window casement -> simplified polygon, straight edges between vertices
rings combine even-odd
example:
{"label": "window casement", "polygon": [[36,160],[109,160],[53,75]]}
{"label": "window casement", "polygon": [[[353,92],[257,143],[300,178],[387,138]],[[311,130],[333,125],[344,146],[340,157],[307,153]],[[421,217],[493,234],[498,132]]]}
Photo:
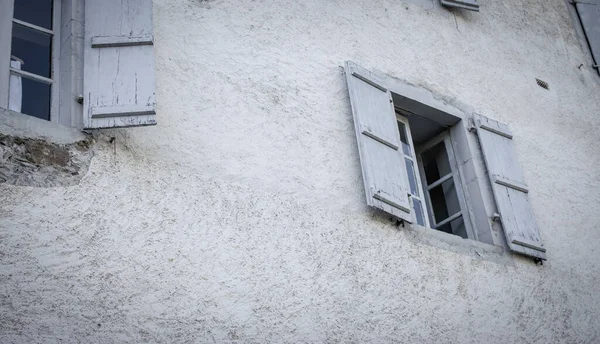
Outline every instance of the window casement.
{"label": "window casement", "polygon": [[429,226],[429,220],[425,206],[423,189],[420,175],[417,170],[417,161],[411,133],[409,129],[409,124],[407,118],[397,113],[396,118],[399,130],[400,140],[402,148],[402,153],[404,160],[407,175],[409,183],[409,190],[411,206],[413,213],[412,218],[413,222],[423,226]]}
{"label": "window casement", "polygon": [[[480,115],[467,116],[457,109],[437,99],[426,91],[367,70],[351,62],[347,62],[345,68],[357,140],[367,204],[403,221],[473,240],[506,247],[514,252],[542,260],[546,260],[546,254],[528,197],[528,190],[519,166],[512,134],[506,125]],[[500,238],[492,228],[498,224],[502,226],[504,237]],[[493,194],[492,200],[486,190]]]}
{"label": "window casement", "polygon": [[3,67],[8,68],[8,108],[13,111],[36,117],[45,120],[57,122],[57,115],[60,89],[58,80],[59,72],[60,20],[60,0],[35,1],[29,0],[15,0],[9,24],[3,26],[10,25],[11,31],[9,50],[9,65]]}
{"label": "window casement", "polygon": [[47,0],[5,0],[0,3],[0,108],[11,110],[15,116],[26,115],[80,129],[108,128],[152,125],[156,124],[155,77],[152,25],[152,1],[142,0],[84,0]]}
{"label": "window casement", "polygon": [[419,148],[419,171],[424,177],[424,186],[426,193],[427,205],[430,210],[431,228],[466,238],[476,239],[467,216],[468,209],[464,198],[462,184],[449,132],[445,131]]}

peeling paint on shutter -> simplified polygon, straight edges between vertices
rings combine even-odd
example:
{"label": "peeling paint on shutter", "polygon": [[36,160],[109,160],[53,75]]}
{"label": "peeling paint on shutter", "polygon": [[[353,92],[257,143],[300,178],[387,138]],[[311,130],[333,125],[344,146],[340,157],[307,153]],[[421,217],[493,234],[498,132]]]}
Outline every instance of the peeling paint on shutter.
{"label": "peeling paint on shutter", "polygon": [[399,131],[389,90],[386,88],[382,78],[351,62],[347,62],[345,68],[353,115],[367,201],[368,205],[382,210],[400,219],[411,221],[410,211],[411,207],[408,197],[408,179],[406,175],[403,156],[398,150],[400,143]]}
{"label": "peeling paint on shutter", "polygon": [[506,125],[482,116],[475,116],[475,122],[494,196],[508,244],[511,250],[525,255],[545,260],[545,250],[528,198],[528,188],[524,181],[521,169],[518,162],[512,133]]}
{"label": "peeling paint on shutter", "polygon": [[84,91],[84,128],[103,128],[156,125],[155,69],[152,29],[152,0],[86,0],[85,5]]}
{"label": "peeling paint on shutter", "polygon": [[595,61],[595,66],[600,74],[600,69],[598,66],[600,63],[600,0],[586,0],[584,1],[575,1],[577,11],[583,28],[592,54]]}

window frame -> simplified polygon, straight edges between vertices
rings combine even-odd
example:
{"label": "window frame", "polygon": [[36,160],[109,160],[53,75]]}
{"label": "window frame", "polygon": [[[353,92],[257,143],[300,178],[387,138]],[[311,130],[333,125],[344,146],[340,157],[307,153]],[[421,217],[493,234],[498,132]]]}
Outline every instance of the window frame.
{"label": "window frame", "polygon": [[[14,18],[14,0],[0,4],[0,10],[4,15],[0,20],[0,27],[4,33],[0,38],[0,49],[2,49],[4,54],[0,58],[0,107],[9,109],[10,75],[17,75],[21,77],[30,79],[50,85],[50,122],[58,122],[58,110],[60,102],[60,46],[61,41],[60,36],[62,24],[61,19],[61,0],[53,0],[52,29],[50,30]],[[50,78],[41,77],[35,74],[16,70],[10,66],[12,51],[11,47],[12,43],[12,28],[14,23],[18,24],[37,31],[52,34],[51,46],[52,44],[51,53],[52,58]]]}
{"label": "window frame", "polygon": [[[46,29],[30,23],[14,18],[14,2],[18,0],[11,0],[12,19],[10,23],[11,27],[11,38],[8,44],[10,48],[12,44],[12,28],[13,24],[21,25],[38,32],[48,33],[52,35],[51,44],[51,69],[49,78],[43,77],[36,74],[18,70],[8,66],[9,72],[8,86],[9,94],[9,103],[10,101],[10,76],[17,75],[23,78],[27,78],[39,82],[50,85],[50,90],[51,94],[50,98],[49,115],[49,122],[59,123],[59,109],[61,88],[60,85],[60,53],[61,49],[60,45],[61,39],[60,37],[62,24],[61,19],[61,0],[52,0],[52,29]],[[12,60],[12,47],[10,53]],[[10,108],[10,103],[7,104]]]}
{"label": "window frame", "polygon": [[[11,73],[10,68],[2,68],[2,66],[10,66],[11,55],[12,27],[14,12],[14,0],[0,1],[0,110],[14,118],[14,124],[21,128],[28,130],[35,128],[39,135],[45,135],[55,130],[56,124],[66,127],[81,130],[83,126],[83,105],[77,101],[83,93],[83,47],[84,25],[84,0],[53,0],[53,31],[55,32],[52,43],[52,52],[53,56],[52,67],[52,73],[53,85],[51,91],[51,112],[49,121],[9,110],[9,82]],[[47,126],[47,131],[42,129]]]}
{"label": "window frame", "polygon": [[[486,169],[482,151],[473,123],[474,113],[469,109],[460,108],[447,101],[446,97],[435,94],[431,91],[383,73],[386,87],[390,90],[395,109],[411,114],[417,114],[448,128],[448,133],[458,168],[460,181],[466,205],[465,217],[470,224],[472,233],[467,240],[501,247],[505,250],[509,249],[499,223],[493,219],[497,211],[491,184],[486,177]],[[457,236],[428,229],[434,232],[462,239]]]}
{"label": "window frame", "polygon": [[[448,157],[449,165],[451,172],[445,176],[440,177],[440,179],[428,185],[425,177],[422,177],[424,193],[430,218],[431,228],[435,230],[439,230],[437,227],[462,217],[468,239],[477,240],[473,230],[469,215],[469,208],[465,199],[462,180],[456,158],[449,129],[428,140],[417,148],[417,155],[419,171],[421,175],[425,176],[424,166],[422,156],[425,152],[443,142]],[[433,213],[433,208],[430,193],[431,189],[440,185],[450,179],[452,179],[457,193],[457,197],[460,209],[460,215],[449,221],[453,217],[458,213],[452,214],[446,219],[436,223]],[[431,187],[434,183],[439,185]],[[443,178],[448,178],[441,182]],[[447,175],[451,175],[449,179]]]}
{"label": "window frame", "polygon": [[414,207],[413,198],[417,198],[421,202],[421,206],[423,214],[425,227],[431,228],[429,212],[430,208],[427,205],[425,198],[425,193],[423,188],[423,184],[419,168],[418,157],[417,153],[416,153],[408,119],[402,115],[402,109],[395,108],[396,121],[402,123],[406,131],[408,143],[412,156],[407,156],[404,152],[402,148],[398,149],[400,155],[402,153],[403,158],[411,160],[413,163],[413,171],[415,175],[417,192],[420,194],[416,196],[409,193],[409,196],[412,212],[411,216],[414,224],[418,224],[416,217],[416,212]]}
{"label": "window frame", "polygon": [[[347,82],[368,205],[379,210],[395,219],[413,223],[408,229],[430,234],[432,238],[442,239],[446,242],[463,243],[468,247],[493,245],[496,252],[513,252],[539,260],[546,260],[543,241],[536,223],[532,205],[527,196],[527,190],[512,134],[508,125],[477,113],[471,108],[426,89],[388,75],[370,71],[351,61],[346,61],[344,70]],[[465,205],[463,222],[471,221],[473,235],[453,235],[414,224],[410,215],[410,199],[408,191],[415,189],[404,172],[406,162],[398,152],[401,136],[408,133],[400,131],[396,119],[396,108],[408,114],[409,123],[420,129],[429,122],[436,123],[436,128],[428,128],[424,140],[446,131],[449,138],[444,144],[448,144],[448,165],[453,157],[456,174],[452,174],[457,192],[463,187]],[[388,195],[394,196],[393,200],[404,206],[392,209],[373,202],[377,195],[381,198]],[[364,156],[362,143],[380,142],[371,154]],[[369,179],[369,175],[374,170],[381,171],[379,180]],[[396,137],[388,140],[392,126]],[[404,213],[399,214],[393,209],[401,209]],[[458,214],[453,205],[449,210]],[[418,116],[420,120],[414,121],[412,115]],[[443,156],[436,155],[436,162]],[[528,224],[522,227],[519,223]]]}

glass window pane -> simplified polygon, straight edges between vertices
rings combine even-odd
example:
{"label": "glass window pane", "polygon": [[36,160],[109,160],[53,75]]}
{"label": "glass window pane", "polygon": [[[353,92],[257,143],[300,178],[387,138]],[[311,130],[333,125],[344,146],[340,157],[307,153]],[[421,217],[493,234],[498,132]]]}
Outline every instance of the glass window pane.
{"label": "glass window pane", "polygon": [[425,226],[425,222],[423,210],[421,201],[417,199],[413,198],[412,197],[413,202],[413,206],[415,213],[417,224],[424,226]]}
{"label": "glass window pane", "polygon": [[416,177],[415,174],[414,165],[413,161],[407,158],[405,158],[407,173],[410,186],[410,193],[413,195],[419,196],[417,185]]}
{"label": "glass window pane", "polygon": [[430,149],[426,151],[422,154],[423,165],[425,172],[426,181],[428,185],[429,185],[440,179],[441,177],[445,176],[451,172],[450,164],[444,142],[440,142],[440,143]]}
{"label": "glass window pane", "polygon": [[52,36],[48,34],[35,30],[29,28],[19,24],[13,23],[11,49],[12,61],[20,62],[19,69],[49,78],[51,77],[51,46]]}
{"label": "glass window pane", "polygon": [[462,216],[450,222],[439,228],[438,229],[444,232],[451,234],[457,235],[463,238],[468,238],[464,221],[463,217]]}
{"label": "glass window pane", "polygon": [[52,28],[52,24],[53,0],[15,0],[14,5],[14,18],[51,30]]}
{"label": "glass window pane", "polygon": [[459,203],[455,185],[453,179],[449,179],[440,185],[434,188],[429,191],[435,223],[439,223],[461,210]]}
{"label": "glass window pane", "polygon": [[50,120],[50,104],[51,86],[47,84],[25,78],[15,74],[11,74],[10,78],[9,93],[9,108],[14,111],[22,113],[46,120]]}
{"label": "glass window pane", "polygon": [[411,156],[411,149],[409,144],[408,139],[406,128],[406,127],[403,122],[397,121],[398,124],[400,136],[402,148],[405,155]]}

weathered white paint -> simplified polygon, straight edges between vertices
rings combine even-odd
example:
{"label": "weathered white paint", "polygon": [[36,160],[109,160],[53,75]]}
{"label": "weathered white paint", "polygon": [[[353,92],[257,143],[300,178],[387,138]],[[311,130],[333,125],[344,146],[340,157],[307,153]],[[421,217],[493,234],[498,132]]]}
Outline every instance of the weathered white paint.
{"label": "weathered white paint", "polygon": [[87,0],[85,4],[84,83],[84,128],[105,128],[156,125],[155,64],[152,30],[152,1],[144,0]]}
{"label": "weathered white paint", "polygon": [[[428,6],[400,0],[274,1],[241,1],[154,0],[154,29],[157,69],[158,126],[104,131],[89,170],[78,187],[50,188],[0,186],[0,342],[228,342],[412,342],[511,343],[600,342],[600,288],[599,217],[600,157],[597,147],[599,138],[600,83],[576,34],[564,1],[481,1],[480,13],[444,10],[436,0]],[[433,91],[442,101],[510,124],[532,204],[547,251],[548,262],[538,267],[528,259],[497,252],[497,247],[459,240],[418,228],[398,227],[366,207],[348,92],[340,66],[348,59]],[[550,81],[557,99],[546,97],[528,74]],[[468,167],[473,181],[486,174],[459,160],[459,170]],[[115,136],[116,152],[107,138]]]}
{"label": "weathered white paint", "polygon": [[86,135],[78,130],[60,125],[53,122],[40,119],[35,117],[13,112],[9,110],[0,108],[0,133],[21,138],[27,138],[45,140],[53,143],[62,144],[68,144],[86,140]]}
{"label": "weathered white paint", "polygon": [[477,127],[477,133],[485,160],[487,171],[492,188],[496,205],[499,212],[503,230],[508,244],[511,250],[542,259],[546,259],[546,252],[528,196],[529,191],[523,177],[512,134],[507,125],[482,116],[477,116],[475,120]]}
{"label": "weathered white paint", "polygon": [[85,34],[84,27],[85,18],[84,7],[84,0],[62,0],[61,3],[61,45],[60,49],[59,68],[60,78],[59,78],[61,93],[60,91],[59,111],[57,115],[59,123],[65,126],[79,129],[83,128],[83,105],[77,101],[78,97],[83,99],[83,73],[84,38]]}
{"label": "weathered white paint", "polygon": [[411,205],[408,196],[410,191],[404,158],[398,150],[400,146],[400,139],[390,91],[381,82],[382,78],[370,72],[351,62],[347,62],[345,69],[360,159],[367,204],[382,210],[396,218],[411,222]]}

